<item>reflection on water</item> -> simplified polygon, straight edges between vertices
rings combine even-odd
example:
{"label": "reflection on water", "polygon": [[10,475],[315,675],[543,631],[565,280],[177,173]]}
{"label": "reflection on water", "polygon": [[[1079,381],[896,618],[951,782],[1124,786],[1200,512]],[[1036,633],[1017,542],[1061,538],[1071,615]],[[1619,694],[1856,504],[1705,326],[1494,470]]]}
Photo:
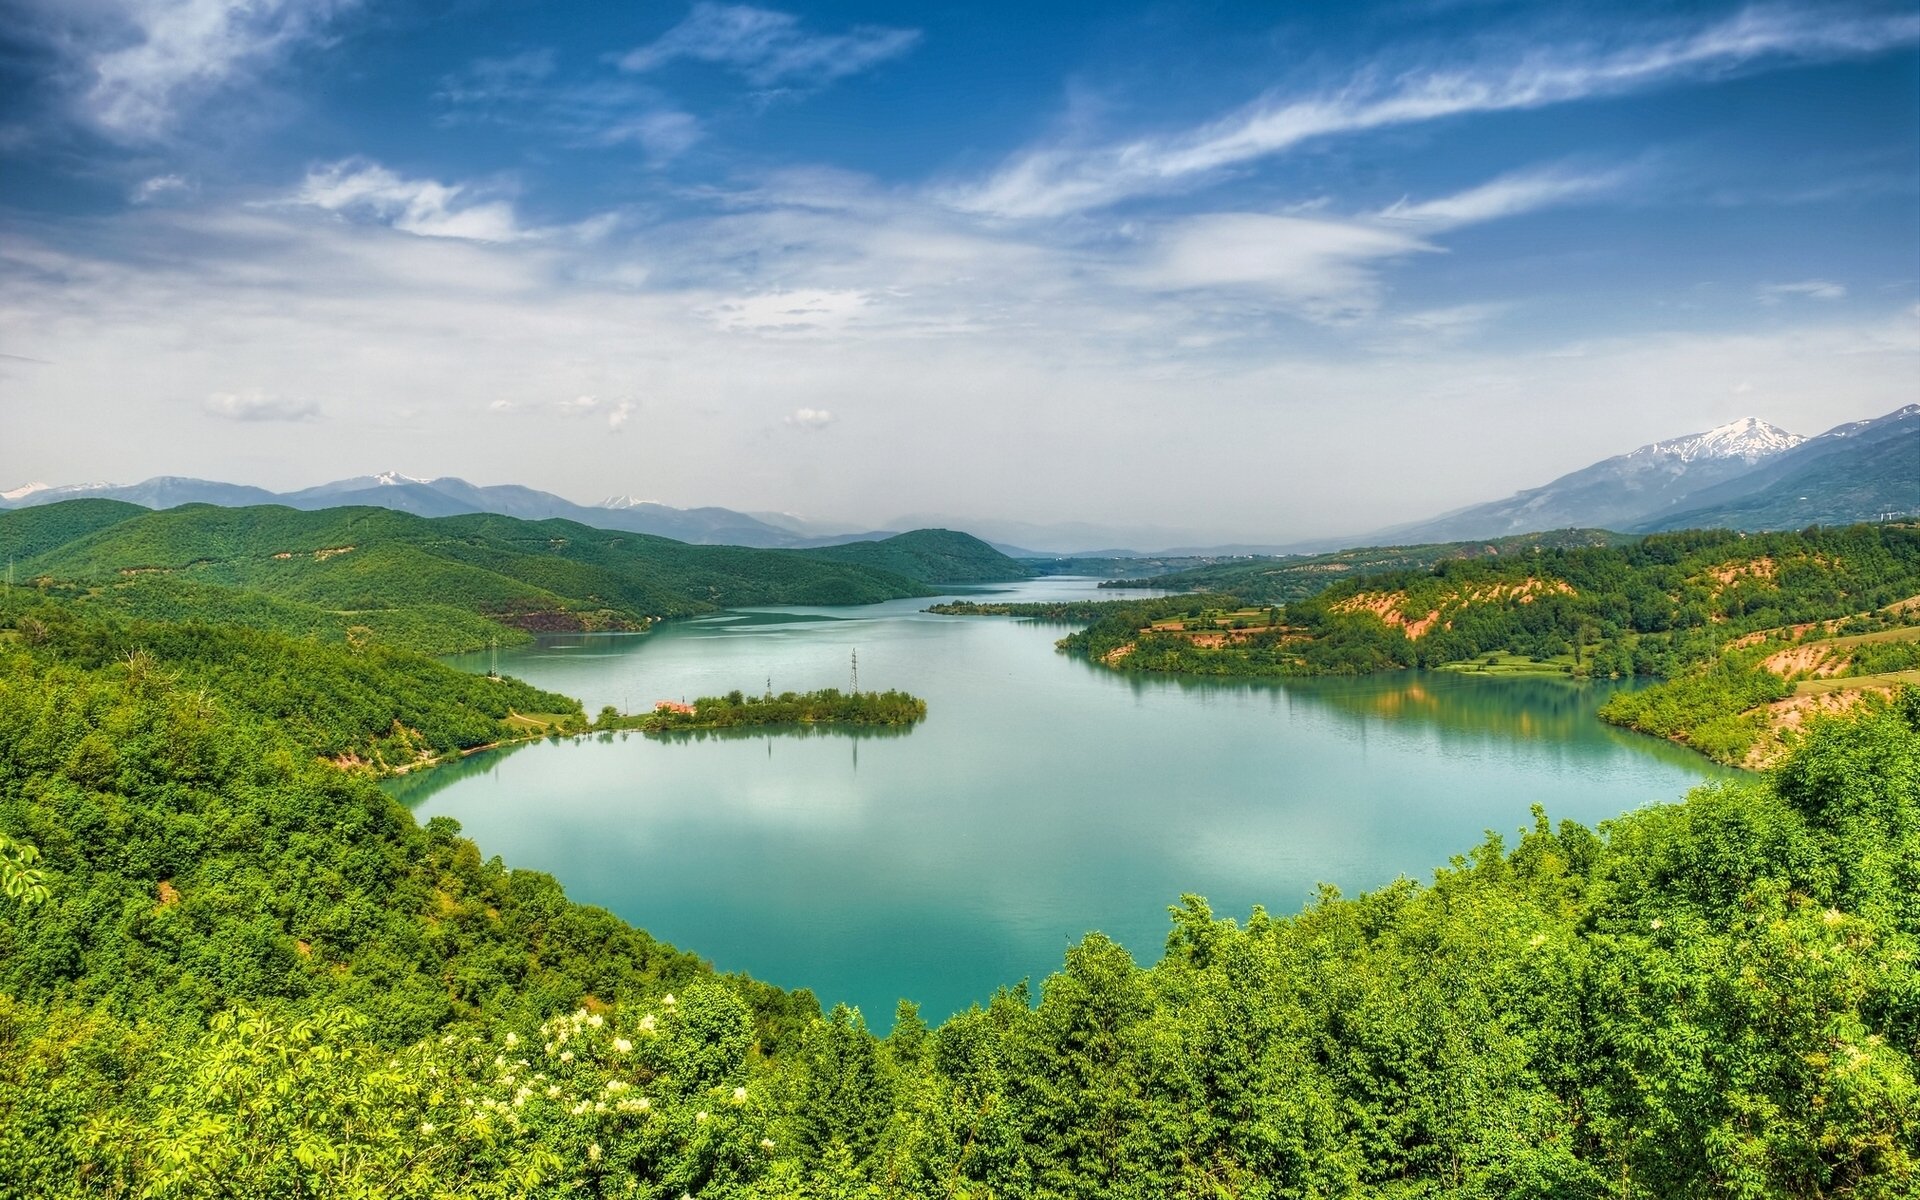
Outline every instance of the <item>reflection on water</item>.
{"label": "reflection on water", "polygon": [[[863,687],[897,687],[928,699],[928,720],[911,730],[783,736],[752,729],[666,739],[633,735],[544,742],[395,780],[394,791],[422,815],[453,814],[489,854],[559,875],[575,898],[604,905],[660,936],[731,968],[856,1004],[882,1025],[900,995],[920,1000],[936,1018],[1013,981],[1057,968],[1063,947],[1090,929],[1102,929],[1150,960],[1166,935],[1165,907],[1186,890],[1206,894],[1222,913],[1296,909],[1322,880],[1352,891],[1428,872],[1493,830],[1523,827],[1535,802],[1559,817],[1595,822],[1723,773],[1676,747],[1606,727],[1591,715],[1614,685],[1430,673],[1278,682],[1119,676],[1054,652],[1060,627],[1005,619],[933,616],[920,599],[852,609],[753,610],[673,623],[646,634],[557,639],[500,657],[502,669],[600,708],[744,690],[846,687],[849,655],[857,648]],[[1054,599],[1091,592],[1090,582],[1052,579],[1000,589],[1011,599]]]}
{"label": "reflection on water", "polygon": [[[1268,679],[1214,679],[1183,677],[1129,676],[1127,681],[1139,692],[1170,688],[1180,693],[1283,693],[1290,704],[1320,706],[1362,732],[1375,722],[1388,721],[1430,729],[1453,751],[1491,739],[1539,741],[1572,748],[1596,739],[1665,761],[1689,773],[1740,775],[1738,771],[1716,768],[1685,747],[1602,723],[1593,715],[1612,693],[1644,685],[1634,681],[1587,681],[1543,676],[1493,678],[1442,671],[1408,671],[1352,678]],[[1103,669],[1081,662],[1085,670],[1104,673]]]}

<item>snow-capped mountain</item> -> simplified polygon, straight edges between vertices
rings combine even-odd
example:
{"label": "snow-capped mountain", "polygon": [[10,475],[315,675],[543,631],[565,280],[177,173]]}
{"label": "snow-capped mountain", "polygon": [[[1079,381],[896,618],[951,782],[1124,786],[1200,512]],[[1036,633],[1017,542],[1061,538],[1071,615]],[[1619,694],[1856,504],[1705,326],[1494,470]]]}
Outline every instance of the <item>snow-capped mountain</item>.
{"label": "snow-capped mountain", "polygon": [[1692,506],[1689,500],[1697,493],[1737,478],[1777,455],[1790,451],[1807,440],[1758,418],[1748,417],[1701,432],[1652,443],[1594,464],[1508,498],[1462,509],[1431,520],[1381,531],[1371,539],[1381,543],[1445,542],[1566,528],[1632,529]]}
{"label": "snow-capped mountain", "polygon": [[1804,527],[1813,524],[1841,524],[1920,512],[1920,404],[1913,404],[1879,418],[1846,423],[1759,462],[1753,469],[1689,496],[1683,509],[1643,523],[1637,530],[1719,527],[1754,530]]}
{"label": "snow-capped mountain", "polygon": [[0,505],[15,506],[26,504],[36,504],[96,494],[117,485],[106,482],[98,482],[89,484],[49,485],[42,482],[33,482],[5,491],[0,491]]}
{"label": "snow-capped mountain", "polygon": [[1739,459],[1750,464],[1798,445],[1807,440],[1758,418],[1749,416],[1704,432],[1640,447],[1624,457],[1630,460],[1665,459],[1688,463],[1710,459]]}

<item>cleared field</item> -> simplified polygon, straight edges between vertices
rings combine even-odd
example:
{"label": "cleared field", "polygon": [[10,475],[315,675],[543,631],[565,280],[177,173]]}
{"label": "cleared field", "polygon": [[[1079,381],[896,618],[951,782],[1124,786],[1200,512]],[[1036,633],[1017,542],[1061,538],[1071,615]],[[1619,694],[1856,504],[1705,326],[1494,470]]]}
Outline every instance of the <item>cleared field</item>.
{"label": "cleared field", "polygon": [[1903,685],[1920,686],[1920,670],[1905,670],[1867,675],[1805,679],[1795,683],[1795,695],[1822,695],[1848,691],[1887,690]]}
{"label": "cleared field", "polygon": [[1457,673],[1506,676],[1525,675],[1571,675],[1577,667],[1572,655],[1561,655],[1537,660],[1530,656],[1508,653],[1490,653],[1472,659],[1442,664],[1438,669]]}

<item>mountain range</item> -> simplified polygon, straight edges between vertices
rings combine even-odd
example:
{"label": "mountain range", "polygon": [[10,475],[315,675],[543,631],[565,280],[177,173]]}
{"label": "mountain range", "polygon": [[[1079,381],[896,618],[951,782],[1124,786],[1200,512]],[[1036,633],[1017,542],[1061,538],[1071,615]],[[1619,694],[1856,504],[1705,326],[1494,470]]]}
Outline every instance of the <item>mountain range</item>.
{"label": "mountain range", "polygon": [[1439,543],[1564,528],[1603,528],[1625,532],[1648,532],[1693,527],[1727,527],[1748,530],[1799,528],[1814,524],[1838,524],[1920,512],[1920,403],[1874,419],[1848,423],[1809,439],[1750,416],[1700,433],[1645,445],[1506,498],[1456,510],[1429,520],[1387,528],[1362,539],[1371,544]]}
{"label": "mountain range", "polygon": [[476,485],[455,477],[425,479],[390,472],[346,479],[279,494],[262,488],[166,475],[130,485],[99,483],[51,487],[32,485],[0,493],[0,508],[23,507],[77,498],[116,499],[156,510],[195,502],[231,507],[277,504],[308,511],[337,507],[372,506],[428,517],[490,513],[530,520],[565,519],[598,528],[650,534],[697,545],[734,545],[758,548],[797,548],[885,538],[895,531],[810,533],[792,524],[780,524],[719,506],[685,509],[619,496],[595,506],[581,505],[550,493],[518,485]]}
{"label": "mountain range", "polygon": [[[1874,419],[1847,423],[1814,437],[1803,437],[1753,417],[1617,455],[1509,497],[1363,535],[1290,545],[1172,546],[1178,532],[1165,529],[974,520],[943,514],[913,514],[875,530],[848,530],[784,513],[745,512],[719,507],[680,508],[622,495],[587,506],[520,485],[476,485],[452,476],[425,480],[393,472],[345,479],[285,493],[214,481],[162,475],[136,484],[28,485],[0,493],[0,510],[84,497],[115,499],[158,510],[196,502],[228,507],[278,504],[302,510],[368,505],[429,517],[490,513],[532,520],[560,518],[597,528],[649,534],[697,545],[803,548],[879,541],[902,529],[963,527],[1012,557],[1183,555],[1242,556],[1314,553],[1351,547],[1444,543],[1560,529],[1606,529],[1628,533],[1716,525],[1749,530],[1798,528],[1920,512],[1920,403]],[[1161,547],[1151,551],[1123,548],[1129,543]]]}

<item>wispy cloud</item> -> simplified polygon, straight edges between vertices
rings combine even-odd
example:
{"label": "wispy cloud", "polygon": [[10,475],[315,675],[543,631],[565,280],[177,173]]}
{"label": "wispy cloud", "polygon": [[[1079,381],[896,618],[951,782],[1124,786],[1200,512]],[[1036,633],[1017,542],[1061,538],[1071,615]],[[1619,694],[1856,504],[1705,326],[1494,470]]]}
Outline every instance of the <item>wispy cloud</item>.
{"label": "wispy cloud", "polygon": [[704,135],[700,122],[689,113],[669,108],[657,108],[630,116],[615,119],[591,136],[591,140],[602,145],[634,144],[639,146],[652,158],[663,161],[675,157],[689,149]]}
{"label": "wispy cloud", "polygon": [[[1206,213],[1148,226],[1149,255],[1136,268],[1117,273],[1123,282],[1155,290],[1239,289],[1256,291],[1274,306],[1318,322],[1348,322],[1374,313],[1382,299],[1381,269],[1393,261],[1444,249],[1431,236],[1465,226],[1507,218],[1605,191],[1625,176],[1620,171],[1580,174],[1552,167],[1511,173],[1454,194],[1423,201],[1403,200],[1379,211],[1350,216],[1248,213]],[[1484,319],[1481,305],[1429,311],[1429,319],[1459,325],[1458,318]]]}
{"label": "wispy cloud", "polygon": [[509,56],[477,58],[462,71],[445,77],[435,98],[460,105],[526,98],[533,88],[552,74],[556,65],[556,56],[552,48],[537,48]]}
{"label": "wispy cloud", "polygon": [[1823,280],[1807,280],[1803,281],[1762,285],[1758,290],[1758,298],[1764,304],[1776,305],[1788,299],[1798,298],[1831,301],[1843,299],[1847,294],[1847,288],[1840,283]]}
{"label": "wispy cloud", "polygon": [[707,310],[708,317],[722,330],[770,334],[812,334],[843,329],[858,318],[871,304],[871,297],[860,291],[816,289],[768,292],[728,299]]}
{"label": "wispy cloud", "polygon": [[300,422],[318,419],[322,413],[319,406],[311,401],[288,398],[255,391],[240,393],[219,392],[210,394],[203,403],[203,411],[212,416],[228,420],[244,422]]}
{"label": "wispy cloud", "polygon": [[784,424],[807,431],[818,431],[824,429],[836,419],[833,413],[827,410],[804,407],[795,410],[784,419]]}
{"label": "wispy cloud", "polygon": [[[578,418],[604,416],[608,430],[617,432],[628,424],[636,408],[632,399],[611,399],[589,394],[553,400],[545,404],[532,406],[536,411],[543,407],[563,417]],[[508,399],[494,399],[488,406],[492,412],[509,413],[525,407]]]}
{"label": "wispy cloud", "polygon": [[1619,170],[1597,173],[1577,173],[1556,167],[1513,172],[1467,190],[1424,202],[1402,200],[1376,214],[1384,223],[1431,229],[1441,229],[1515,216],[1571,201],[1592,197],[1612,190],[1626,180],[1628,172]]}
{"label": "wispy cloud", "polygon": [[380,165],[363,159],[349,159],[313,169],[290,199],[291,203],[356,217],[371,218],[399,230],[421,236],[451,238],[500,243],[517,241],[532,235],[520,226],[510,202],[476,197],[469,186],[444,184],[433,180],[405,178]]}
{"label": "wispy cloud", "polygon": [[1316,138],[1482,113],[1527,109],[1659,87],[1779,62],[1818,61],[1868,55],[1920,40],[1920,13],[1848,17],[1782,8],[1756,8],[1678,36],[1645,36],[1621,48],[1570,47],[1530,54],[1515,64],[1480,64],[1405,72],[1383,82],[1364,69],[1342,90],[1301,97],[1269,94],[1222,118],[1180,133],[1093,146],[1042,146],[1022,152],[982,182],[950,188],[945,199],[960,209],[1016,218],[1054,217],[1113,204],[1130,197],[1185,187]]}
{"label": "wispy cloud", "polygon": [[83,97],[83,109],[92,122],[111,136],[131,142],[154,141],[171,134],[185,106],[253,76],[293,46],[322,36],[336,16],[356,6],[359,0],[109,0],[111,33],[79,50],[92,80]]}
{"label": "wispy cloud", "polygon": [[786,85],[815,86],[859,72],[909,51],[921,38],[917,30],[859,24],[840,34],[809,33],[792,14],[745,5],[715,4],[704,0],[694,6],[688,16],[656,41],[628,52],[618,61],[622,69],[637,73],[650,71],[682,58],[729,67],[758,88]]}
{"label": "wispy cloud", "polygon": [[520,131],[540,131],[574,148],[630,145],[639,147],[655,164],[674,159],[698,142],[704,134],[701,122],[653,87],[631,80],[606,77],[557,78],[558,59],[550,49],[538,49],[503,58],[477,59],[460,72],[445,77],[435,98],[443,107],[439,120],[447,124],[481,121]]}

